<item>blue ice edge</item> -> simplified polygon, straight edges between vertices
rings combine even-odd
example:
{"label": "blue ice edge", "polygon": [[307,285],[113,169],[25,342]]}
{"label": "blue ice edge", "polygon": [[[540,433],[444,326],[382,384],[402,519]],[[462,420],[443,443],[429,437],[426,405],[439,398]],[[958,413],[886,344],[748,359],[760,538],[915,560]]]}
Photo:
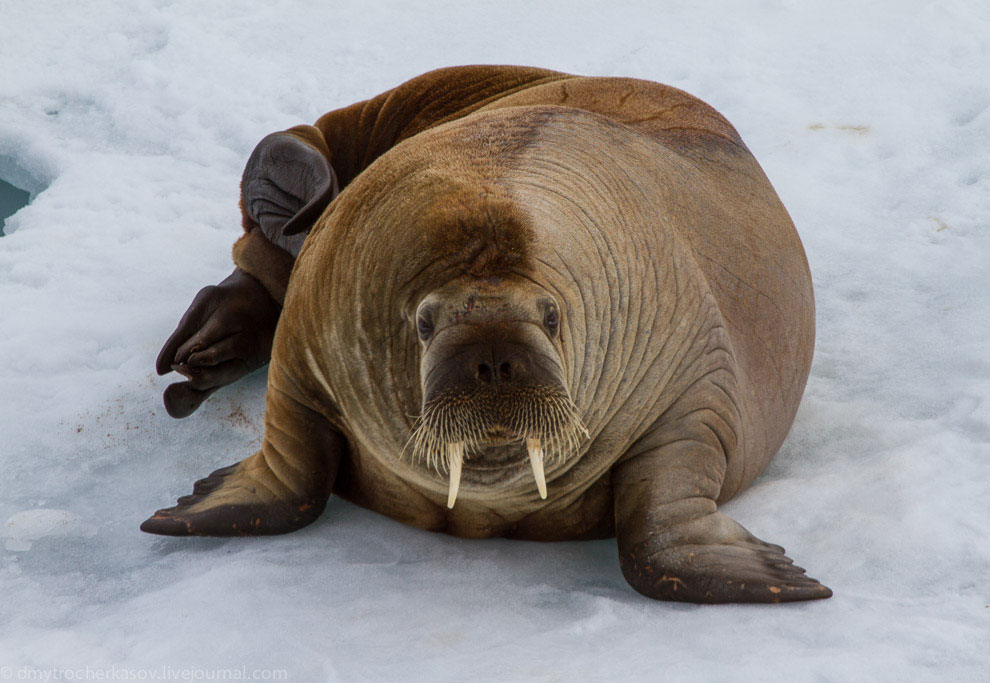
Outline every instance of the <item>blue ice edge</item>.
{"label": "blue ice edge", "polygon": [[28,205],[46,186],[21,166],[14,158],[4,155],[0,155],[0,238],[5,235],[4,229],[6,220],[22,208]]}

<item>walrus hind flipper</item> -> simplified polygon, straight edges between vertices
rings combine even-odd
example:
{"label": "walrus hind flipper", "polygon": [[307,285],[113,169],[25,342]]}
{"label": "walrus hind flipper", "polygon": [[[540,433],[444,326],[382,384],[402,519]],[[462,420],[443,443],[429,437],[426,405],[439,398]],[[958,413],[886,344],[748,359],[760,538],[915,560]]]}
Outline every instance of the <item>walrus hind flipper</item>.
{"label": "walrus hind flipper", "polygon": [[778,603],[828,598],[833,594],[831,590],[806,574],[804,569],[795,565],[780,546],[769,544],[752,537],[752,541],[710,545],[677,545],[657,551],[650,548],[650,541],[646,541],[621,558],[623,572],[630,584],[640,593],[658,599],[699,603]]}
{"label": "walrus hind flipper", "polygon": [[268,135],[258,144],[247,162],[242,178],[242,204],[244,209],[261,228],[269,240],[294,254],[298,253],[304,238],[294,240],[289,237],[309,230],[339,191],[336,175],[329,161],[330,152],[320,131],[313,127],[303,125],[285,131]]}
{"label": "walrus hind flipper", "polygon": [[141,525],[141,530],[153,534],[176,536],[246,536],[284,534],[294,531],[315,521],[324,510],[328,496],[318,496],[309,500],[299,500],[287,489],[259,479],[256,473],[260,469],[251,462],[262,456],[260,452],[255,456],[237,464],[219,469],[194,484],[193,493],[179,498],[176,506],[158,511]]}

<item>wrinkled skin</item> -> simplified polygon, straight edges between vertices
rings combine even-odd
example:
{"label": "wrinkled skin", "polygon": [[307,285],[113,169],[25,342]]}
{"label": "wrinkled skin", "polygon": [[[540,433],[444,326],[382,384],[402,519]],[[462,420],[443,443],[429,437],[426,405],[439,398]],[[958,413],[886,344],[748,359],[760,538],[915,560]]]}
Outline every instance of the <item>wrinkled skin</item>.
{"label": "wrinkled skin", "polygon": [[169,415],[178,419],[190,415],[216,390],[235,381],[268,363],[280,308],[257,279],[239,269],[217,285],[205,287],[199,292],[160,352],[155,366],[159,376],[174,371],[186,377],[186,381],[170,384],[164,392],[164,404]]}

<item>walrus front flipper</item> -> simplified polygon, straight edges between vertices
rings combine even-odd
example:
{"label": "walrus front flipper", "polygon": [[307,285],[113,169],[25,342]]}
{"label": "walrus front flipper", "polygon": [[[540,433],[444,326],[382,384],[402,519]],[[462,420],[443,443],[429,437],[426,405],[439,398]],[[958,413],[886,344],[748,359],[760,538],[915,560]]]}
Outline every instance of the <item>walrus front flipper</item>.
{"label": "walrus front flipper", "polygon": [[346,451],[346,440],[323,416],[302,405],[279,389],[271,374],[266,399],[266,429],[262,449],[242,462],[218,470],[195,484],[192,494],[179,498],[177,506],[158,511],[140,526],[143,531],[157,534],[179,536],[192,535],[213,536],[262,535],[289,533],[315,521],[323,511],[332,489],[340,459]]}
{"label": "walrus front flipper", "polygon": [[[309,524],[319,516],[325,506],[326,500],[314,499],[308,502],[297,500],[276,483],[269,481],[275,487],[271,490],[263,480],[271,478],[264,472],[249,472],[260,468],[257,463],[251,462],[263,454],[259,453],[240,463],[220,469],[195,483],[192,494],[179,498],[177,506],[158,511],[140,526],[142,531],[156,534],[178,536],[193,535],[210,536],[265,535],[288,533]],[[255,479],[260,473],[262,481]]]}
{"label": "walrus front flipper", "polygon": [[[720,425],[709,408],[706,418],[713,426],[698,431],[683,425],[650,436],[613,470],[616,532],[621,569],[629,584],[641,594],[657,599],[702,603],[771,603],[830,598],[832,591],[805,574],[803,569],[794,565],[780,546],[765,543],[715,508],[726,467],[722,444],[730,438],[712,431]],[[696,410],[691,416],[707,414]]]}
{"label": "walrus front flipper", "polygon": [[[805,574],[805,570],[792,564],[781,547],[763,542],[750,534],[733,520],[718,512],[710,515],[659,530],[656,535],[633,545],[621,544],[620,563],[625,578],[639,593],[658,599],[699,603],[771,603],[810,600],[830,597],[833,591]],[[673,545],[663,545],[673,540]]]}

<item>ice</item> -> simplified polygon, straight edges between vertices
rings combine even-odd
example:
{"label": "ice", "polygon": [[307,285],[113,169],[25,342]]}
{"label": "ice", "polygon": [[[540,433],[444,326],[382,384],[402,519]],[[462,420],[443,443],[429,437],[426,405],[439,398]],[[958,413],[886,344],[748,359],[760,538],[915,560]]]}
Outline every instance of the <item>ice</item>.
{"label": "ice", "polygon": [[21,552],[30,550],[35,542],[47,538],[60,538],[84,535],[82,520],[78,515],[66,510],[39,508],[20,512],[9,518],[0,531],[0,538],[4,538],[5,550]]}
{"label": "ice", "polygon": [[[0,518],[36,527],[28,550],[0,549],[0,665],[20,671],[83,667],[284,670],[291,680],[990,680],[990,70],[990,9],[978,2],[801,3],[764,0],[750,3],[167,3],[5,4],[0,11],[0,176],[31,193],[33,201],[6,221],[0,256]],[[613,541],[551,544],[461,540],[411,529],[334,499],[318,523],[287,537],[249,539],[162,539],[139,533],[138,524],[212,470],[245,457],[260,443],[265,379],[261,372],[219,393],[186,421],[167,418],[159,396],[170,380],[153,375],[154,358],[196,290],[230,272],[230,246],[238,233],[238,179],[249,152],[263,136],[372,95],[433,67],[468,63],[530,64],[593,75],[636,76],[666,82],[704,98],[732,121],[769,175],[803,236],[816,286],[818,337],[814,368],[797,420],[781,452],[755,486],[724,509],[757,535],[777,544],[836,592],[828,601],[775,607],[701,607],[651,602],[631,591],[620,574]],[[61,519],[74,531],[52,536]]]}

